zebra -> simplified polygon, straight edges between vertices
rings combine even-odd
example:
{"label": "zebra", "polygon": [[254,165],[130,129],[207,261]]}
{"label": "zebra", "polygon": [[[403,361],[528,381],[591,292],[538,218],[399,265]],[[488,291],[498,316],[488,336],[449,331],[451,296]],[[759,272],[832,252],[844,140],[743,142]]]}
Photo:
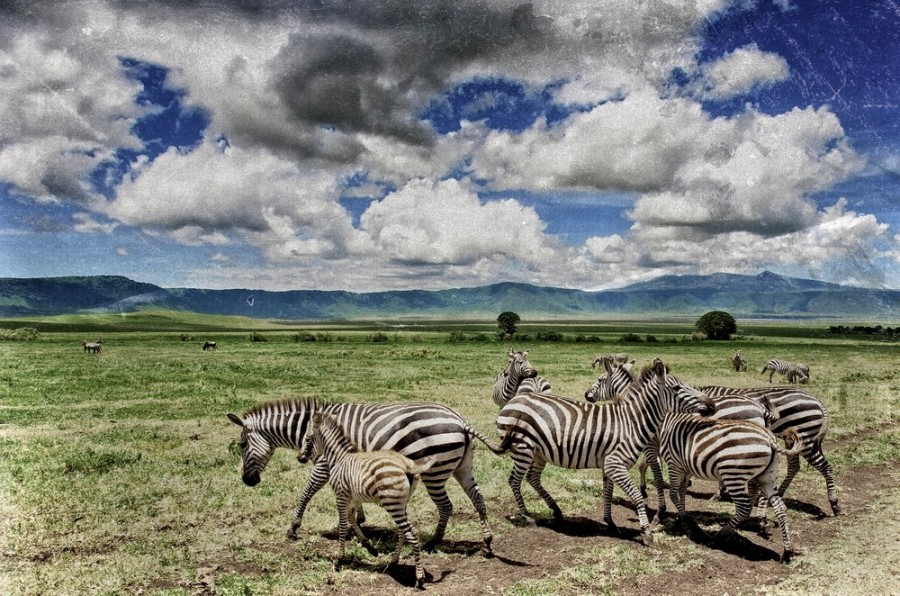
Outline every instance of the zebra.
{"label": "zebra", "polygon": [[335,493],[339,518],[339,562],[343,560],[345,553],[345,541],[351,527],[366,549],[374,551],[357,523],[356,512],[363,502],[378,503],[388,512],[398,528],[397,545],[391,564],[398,563],[404,539],[411,545],[415,561],[416,588],[423,589],[425,576],[420,557],[420,546],[416,531],[407,514],[407,504],[417,485],[417,476],[427,472],[438,461],[438,456],[429,457],[418,463],[394,451],[386,450],[367,452],[360,452],[346,435],[335,417],[324,412],[317,412],[313,416],[303,440],[299,459],[302,463],[320,457],[327,461],[329,481]]}
{"label": "zebra", "polygon": [[803,383],[809,383],[810,371],[808,364],[799,364],[773,358],[769,360],[763,368],[759,372],[762,374],[769,370],[769,383],[771,383],[773,375],[776,373],[784,375],[787,381],[792,384]]}
{"label": "zebra", "polygon": [[789,457],[798,455],[802,448],[797,434],[790,430],[788,442],[793,445],[788,450],[779,446],[773,432],[757,424],[736,420],[718,420],[689,414],[669,413],[663,418],[659,431],[660,454],[668,465],[670,481],[670,495],[677,508],[679,519],[685,516],[685,495],[690,477],[695,476],[708,480],[718,480],[725,485],[735,505],[735,513],[723,527],[719,535],[726,537],[735,532],[739,525],[750,516],[756,497],[760,491],[773,508],[782,533],[783,547],[782,561],[788,562],[793,554],[786,509],[781,496],[776,489],[777,453],[785,454]]}
{"label": "zebra", "polygon": [[[488,524],[484,498],[473,476],[474,436],[496,452],[497,446],[467,424],[460,414],[448,407],[434,403],[376,404],[344,403],[331,403],[309,398],[299,398],[264,403],[254,406],[241,417],[231,413],[226,416],[242,428],[239,444],[242,458],[240,472],[243,482],[249,486],[257,485],[266,466],[276,448],[283,447],[299,450],[311,417],[317,412],[326,412],[336,417],[354,444],[363,451],[392,449],[419,463],[432,456],[437,456],[437,461],[422,477],[422,482],[439,511],[439,520],[432,539],[425,546],[431,550],[442,541],[453,507],[446,490],[446,482],[452,474],[463,488],[479,515],[483,539],[482,551],[487,557],[492,554],[491,544],[493,535]],[[306,486],[300,496],[293,522],[287,534],[288,539],[296,540],[305,510],[312,497],[327,483],[329,467],[326,459],[318,458],[315,463]]]}
{"label": "zebra", "polygon": [[743,372],[747,371],[748,367],[746,361],[743,357],[740,350],[736,350],[731,358],[731,363],[733,368],[735,372]]}
{"label": "zebra", "polygon": [[[707,393],[715,405],[715,412],[708,416],[713,419],[734,420],[742,420],[766,427],[778,419],[778,413],[765,396],[757,400],[734,393],[723,393],[716,395]],[[613,400],[621,396],[633,381],[630,371],[630,366],[612,366],[608,361],[604,363],[606,370],[585,394],[585,399],[591,403],[600,399]],[[639,467],[639,488],[643,496],[647,495],[646,471],[651,468],[657,493],[658,508],[655,518],[660,519],[666,511],[663,476],[658,457],[658,443],[653,439],[648,445]],[[666,378],[668,383],[679,382],[676,377],[670,376]],[[720,497],[722,486],[713,498]]]}
{"label": "zebra", "polygon": [[[607,354],[601,354],[596,356],[592,362],[591,367],[595,368],[597,364],[602,364],[604,360],[610,360],[617,364],[624,364],[628,362],[628,354],[624,352],[619,353]],[[632,365],[634,362],[632,359]]]}
{"label": "zebra", "polygon": [[524,393],[548,393],[552,390],[549,381],[538,375],[536,370],[528,360],[528,351],[517,351],[513,349],[508,352],[509,361],[506,369],[496,377],[492,390],[493,403],[502,408],[513,396]]}
{"label": "zebra", "polygon": [[563,397],[538,394],[519,395],[510,400],[501,410],[497,420],[497,427],[502,437],[501,447],[511,451],[514,466],[509,478],[520,516],[525,520],[532,522],[520,490],[523,476],[551,509],[556,520],[563,519],[561,509],[540,483],[541,474],[547,463],[572,469],[600,468],[604,470],[603,520],[610,529],[615,529],[610,508],[614,482],[628,494],[635,506],[641,529],[641,542],[648,546],[652,541],[649,522],[641,494],[628,472],[656,431],[663,414],[670,410],[710,413],[713,407],[709,399],[689,386],[677,384],[674,388],[665,381],[668,373],[664,364],[658,359],[639,374],[638,379],[620,399],[611,404],[592,404]]}
{"label": "zebra", "polygon": [[217,351],[217,342],[213,341],[205,341],[205,342],[202,347],[203,351],[211,350],[216,351]]}
{"label": "zebra", "polygon": [[[775,435],[784,438],[790,448],[789,431],[794,431],[802,444],[800,455],[822,475],[825,480],[829,503],[834,515],[840,515],[842,510],[838,498],[832,466],[825,457],[822,446],[829,424],[826,408],[819,399],[807,392],[795,387],[734,388],[718,386],[706,386],[699,388],[714,399],[719,395],[729,393],[742,395],[761,402],[765,400],[771,407],[778,418],[769,424],[769,428]],[[787,456],[787,472],[778,490],[779,495],[783,496],[800,468],[800,456]]]}
{"label": "zebra", "polygon": [[90,352],[99,354],[102,350],[102,342],[99,338],[93,342],[85,341],[82,342],[83,352]]}

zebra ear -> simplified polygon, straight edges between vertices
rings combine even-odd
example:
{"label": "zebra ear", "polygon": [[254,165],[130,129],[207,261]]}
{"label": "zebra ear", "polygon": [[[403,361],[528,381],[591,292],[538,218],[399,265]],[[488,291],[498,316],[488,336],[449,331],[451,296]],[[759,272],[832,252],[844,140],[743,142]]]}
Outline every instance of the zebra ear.
{"label": "zebra ear", "polygon": [[232,413],[228,413],[227,415],[228,419],[232,421],[235,424],[239,426],[244,427],[244,423],[242,419],[236,415]]}
{"label": "zebra ear", "polygon": [[611,376],[613,371],[612,370],[612,365],[610,359],[604,357],[602,360],[603,365],[607,372],[607,374]]}

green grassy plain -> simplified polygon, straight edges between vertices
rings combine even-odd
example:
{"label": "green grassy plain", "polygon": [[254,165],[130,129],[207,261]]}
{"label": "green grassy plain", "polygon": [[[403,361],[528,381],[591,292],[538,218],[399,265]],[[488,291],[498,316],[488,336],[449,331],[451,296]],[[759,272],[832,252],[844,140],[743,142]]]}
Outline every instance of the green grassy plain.
{"label": "green grassy plain", "polygon": [[[504,368],[509,344],[494,339],[495,324],[482,322],[303,326],[157,312],[134,315],[5,322],[4,327],[38,324],[43,330],[36,342],[0,342],[0,584],[9,594],[188,594],[199,577],[215,576],[216,594],[296,594],[359,578],[359,571],[330,572],[336,543],[321,536],[335,527],[334,501],[329,490],[312,499],[298,543],[287,543],[283,538],[308,472],[290,452],[279,451],[267,467],[260,485],[251,489],[240,483],[234,446],[239,430],[225,418],[262,401],[299,396],[363,402],[437,401],[457,409],[472,425],[492,437],[497,410],[490,398],[492,379]],[[590,364],[596,353],[627,351],[643,365],[658,356],[678,375],[694,384],[759,385],[766,381],[757,372],[770,356],[805,362],[813,369],[809,390],[822,399],[831,415],[830,441],[855,435],[900,420],[898,345],[828,336],[826,324],[739,324],[740,339],[728,342],[689,342],[692,322],[555,322],[521,327],[530,337],[552,328],[566,335],[563,343],[516,341],[559,394],[580,397],[596,378]],[[484,493],[496,532],[514,505],[506,480],[511,463],[478,449],[475,474]],[[565,512],[596,510],[599,495],[595,485],[573,481],[580,473],[548,467],[543,480]],[[838,473],[845,466],[896,463],[900,458],[896,441],[874,438],[830,458]],[[457,507],[447,538],[478,541],[480,532],[469,501],[453,481],[449,493]],[[423,491],[416,492],[409,510],[426,539],[434,528],[435,509]],[[740,348],[751,367],[748,373],[731,372],[728,357]],[[603,574],[634,562],[607,552]],[[103,337],[102,354],[83,354],[81,341]],[[655,343],[619,344],[622,334],[654,335]],[[390,528],[388,516],[372,508],[371,523]],[[297,332],[320,334],[320,342],[294,342]],[[526,488],[530,508],[542,514],[546,507]],[[527,581],[510,589],[511,593],[534,593]],[[202,352],[204,340],[218,341],[218,352]],[[821,479],[804,465],[799,481]],[[449,342],[452,331],[463,331],[469,340]],[[265,342],[250,342],[251,329],[265,337]],[[554,593],[558,584],[547,584],[539,593]],[[371,342],[374,333],[386,335],[386,341]],[[487,341],[469,339],[484,332]]]}

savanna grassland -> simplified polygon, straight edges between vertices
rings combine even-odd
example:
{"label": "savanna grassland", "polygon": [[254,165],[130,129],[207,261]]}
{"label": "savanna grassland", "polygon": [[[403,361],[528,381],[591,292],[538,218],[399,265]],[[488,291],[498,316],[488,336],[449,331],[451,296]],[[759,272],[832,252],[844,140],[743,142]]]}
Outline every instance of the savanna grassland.
{"label": "savanna grassland", "polygon": [[[395,537],[388,516],[370,507],[367,531],[380,542],[378,558],[353,543],[348,564],[334,570],[336,516],[333,493],[326,488],[311,501],[298,542],[284,536],[309,470],[283,449],[275,454],[256,488],[241,484],[235,445],[240,430],[225,418],[262,401],[301,396],[364,402],[435,401],[455,408],[475,427],[492,437],[497,410],[490,397],[493,379],[505,366],[510,342],[497,342],[492,322],[428,323],[405,326],[282,325],[245,320],[147,313],[126,317],[91,316],[40,321],[37,340],[0,343],[0,594],[214,594],[393,593],[413,590],[411,557],[387,569]],[[610,537],[599,522],[600,472],[546,469],[543,481],[569,520],[555,527],[545,506],[527,485],[523,490],[538,527],[515,527],[504,518],[515,510],[507,480],[511,461],[477,447],[475,475],[485,496],[494,533],[495,559],[482,559],[477,514],[456,482],[448,484],[455,507],[444,546],[423,557],[431,593],[538,594],[601,593],[889,593],[897,588],[900,437],[900,349],[898,345],[827,333],[828,323],[739,324],[739,338],[728,342],[690,341],[692,321],[664,323],[552,323],[522,326],[515,348],[529,349],[531,361],[559,394],[580,398],[596,377],[590,363],[597,353],[628,351],[641,365],[659,356],[678,376],[696,385],[758,386],[766,380],[757,372],[771,356],[809,363],[813,373],[808,390],[822,400],[831,415],[825,450],[834,467],[846,515],[831,518],[822,478],[806,463],[786,496],[801,555],[788,565],[779,564],[780,536],[765,540],[746,530],[746,548],[719,549],[692,535],[659,528],[652,548],[641,548],[635,539],[636,519],[625,496],[617,490],[614,515],[624,534]],[[688,502],[689,512],[703,510],[698,527],[712,530],[734,510],[730,503],[711,503],[697,496]],[[436,510],[422,489],[413,496],[409,513],[426,541],[435,527]],[[732,350],[741,349],[751,371],[740,374],[729,369]],[[102,337],[102,354],[84,354],[80,342]],[[536,341],[550,331],[562,333],[563,342]],[[217,352],[200,350],[205,340],[217,341]],[[625,333],[637,335],[640,343],[620,343]]]}

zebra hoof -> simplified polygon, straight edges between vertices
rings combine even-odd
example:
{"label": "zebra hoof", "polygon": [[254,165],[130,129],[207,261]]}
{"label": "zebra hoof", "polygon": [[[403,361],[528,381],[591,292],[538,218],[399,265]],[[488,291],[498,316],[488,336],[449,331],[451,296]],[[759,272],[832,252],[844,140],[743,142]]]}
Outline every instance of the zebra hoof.
{"label": "zebra hoof", "polygon": [[841,506],[837,500],[833,501],[830,502],[830,503],[832,510],[834,516],[838,516],[841,515],[842,511],[842,507]]}
{"label": "zebra hoof", "polygon": [[441,541],[432,539],[423,545],[423,550],[427,551],[432,552],[436,550]]}
{"label": "zebra hoof", "polygon": [[653,544],[653,536],[649,529],[641,532],[640,539],[643,546],[648,547]]}
{"label": "zebra hoof", "polygon": [[536,526],[536,520],[528,515],[520,514],[513,515],[507,516],[507,520],[514,525],[521,526]]}
{"label": "zebra hoof", "polygon": [[482,555],[486,558],[490,558],[494,556],[492,549],[492,537],[486,537],[481,549]]}
{"label": "zebra hoof", "polygon": [[297,528],[292,527],[292,528],[288,530],[286,534],[286,538],[290,541],[298,541]]}
{"label": "zebra hoof", "polygon": [[782,554],[780,560],[781,563],[789,563],[795,553],[794,553],[793,549],[786,549]]}

